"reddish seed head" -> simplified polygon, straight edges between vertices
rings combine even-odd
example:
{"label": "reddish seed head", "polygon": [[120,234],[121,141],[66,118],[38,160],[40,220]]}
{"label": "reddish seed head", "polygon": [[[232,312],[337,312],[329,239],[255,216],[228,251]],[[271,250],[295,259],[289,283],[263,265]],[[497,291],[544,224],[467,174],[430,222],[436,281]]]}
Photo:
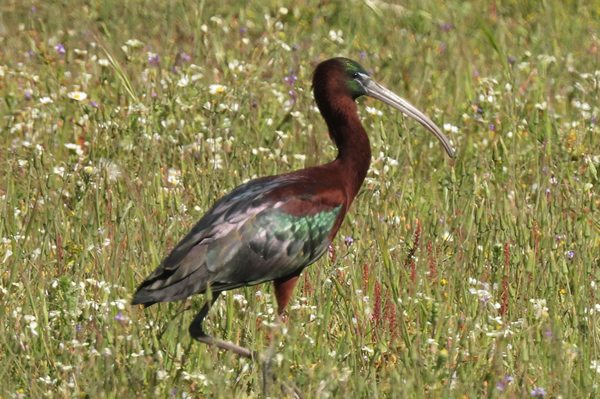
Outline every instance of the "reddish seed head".
{"label": "reddish seed head", "polygon": [[374,290],[374,303],[372,316],[372,320],[374,324],[375,328],[380,329],[382,322],[382,316],[381,312],[382,308],[381,289],[381,284],[376,280]]}
{"label": "reddish seed head", "polygon": [[313,292],[313,288],[310,282],[310,280],[308,276],[309,275],[308,273],[304,273],[304,292],[306,296],[311,296]]}
{"label": "reddish seed head", "polygon": [[336,251],[333,245],[331,244],[329,244],[328,249],[328,254],[329,258],[332,263],[336,263],[335,262],[337,258],[336,253]]}
{"label": "reddish seed head", "polygon": [[510,247],[507,241],[504,246],[504,273],[502,283],[501,303],[500,312],[502,316],[506,315],[508,309],[509,299],[509,283],[508,278],[510,258]]}
{"label": "reddish seed head", "polygon": [[437,276],[436,264],[435,259],[433,255],[433,248],[432,243],[430,240],[427,245],[428,260],[429,266],[429,275],[430,279],[434,280]]}
{"label": "reddish seed head", "polygon": [[384,317],[388,324],[388,330],[390,334],[390,338],[393,342],[397,335],[396,326],[396,306],[391,295],[388,290],[386,297],[386,302],[384,312]]}
{"label": "reddish seed head", "polygon": [[366,292],[367,292],[369,283],[369,269],[368,264],[365,263],[363,266],[362,276],[363,284],[363,291]]}

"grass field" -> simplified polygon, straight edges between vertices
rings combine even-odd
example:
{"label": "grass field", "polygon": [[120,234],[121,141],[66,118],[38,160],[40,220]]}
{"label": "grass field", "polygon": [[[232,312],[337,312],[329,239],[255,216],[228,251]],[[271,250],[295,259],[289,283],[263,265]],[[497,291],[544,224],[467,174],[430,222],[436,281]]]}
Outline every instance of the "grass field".
{"label": "grass field", "polygon": [[265,394],[285,398],[293,385],[307,398],[495,397],[600,397],[600,1],[476,2],[405,1],[401,6],[379,0],[269,2],[124,0],[54,2],[3,0],[0,5],[0,379],[1,398],[76,397],[232,398],[264,396],[262,366],[190,341],[187,327],[204,298],[143,309],[128,305],[135,288],[218,197],[250,178],[284,172],[332,160],[336,154],[311,95],[311,73],[317,62],[339,54],[358,60],[378,80],[428,113],[454,142],[459,156],[452,162],[424,128],[375,100],[359,99],[359,109],[375,155],[369,175],[328,255],[306,270],[297,288],[285,329],[277,326],[271,285],[229,291],[211,312],[205,326],[212,334],[264,352],[271,341],[277,349],[271,360],[276,379]]}

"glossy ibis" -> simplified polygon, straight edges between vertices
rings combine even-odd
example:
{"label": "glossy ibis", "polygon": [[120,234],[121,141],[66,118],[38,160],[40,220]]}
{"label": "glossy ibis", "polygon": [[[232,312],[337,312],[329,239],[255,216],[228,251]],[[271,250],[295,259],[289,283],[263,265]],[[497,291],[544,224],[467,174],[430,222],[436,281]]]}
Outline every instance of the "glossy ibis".
{"label": "glossy ibis", "polygon": [[339,228],[367,173],[371,158],[369,140],[359,118],[355,101],[358,97],[365,95],[378,99],[415,119],[436,136],[450,157],[454,155],[450,142],[431,120],[408,102],[374,81],[358,62],[343,58],[333,58],[319,64],[314,72],[313,87],[315,100],[338,150],[338,158],[326,164],[280,175],[260,178],[245,183],[217,201],[148,278],[140,285],[131,303],[149,306],[158,302],[181,300],[192,295],[209,291],[212,296],[205,304],[190,326],[189,331],[192,337],[199,341],[233,351],[241,356],[252,357],[252,352],[232,343],[211,337],[203,332],[202,321],[221,292],[235,288],[273,281],[280,316],[284,311],[301,272],[324,254]]}

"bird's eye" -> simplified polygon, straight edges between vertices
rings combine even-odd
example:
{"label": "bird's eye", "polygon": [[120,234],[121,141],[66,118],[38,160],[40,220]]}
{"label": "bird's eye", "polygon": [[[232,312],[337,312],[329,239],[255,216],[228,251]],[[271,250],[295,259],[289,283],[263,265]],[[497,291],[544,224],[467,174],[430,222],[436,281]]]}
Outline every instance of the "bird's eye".
{"label": "bird's eye", "polygon": [[354,72],[353,77],[355,79],[359,78],[361,75],[361,73],[357,71],[358,72]]}

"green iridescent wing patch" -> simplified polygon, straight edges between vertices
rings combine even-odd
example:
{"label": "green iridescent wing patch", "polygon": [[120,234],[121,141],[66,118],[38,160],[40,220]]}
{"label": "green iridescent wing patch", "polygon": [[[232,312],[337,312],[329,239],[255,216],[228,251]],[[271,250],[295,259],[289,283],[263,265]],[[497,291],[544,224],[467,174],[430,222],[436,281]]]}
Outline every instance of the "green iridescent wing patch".
{"label": "green iridescent wing patch", "polygon": [[328,238],[341,209],[341,205],[310,215],[304,215],[298,216],[289,214],[276,208],[263,211],[257,215],[251,223],[247,223],[242,229],[242,237],[247,239],[248,246],[264,260],[278,258],[278,273],[284,271],[293,271],[304,267],[313,262],[321,256],[329,244]]}

